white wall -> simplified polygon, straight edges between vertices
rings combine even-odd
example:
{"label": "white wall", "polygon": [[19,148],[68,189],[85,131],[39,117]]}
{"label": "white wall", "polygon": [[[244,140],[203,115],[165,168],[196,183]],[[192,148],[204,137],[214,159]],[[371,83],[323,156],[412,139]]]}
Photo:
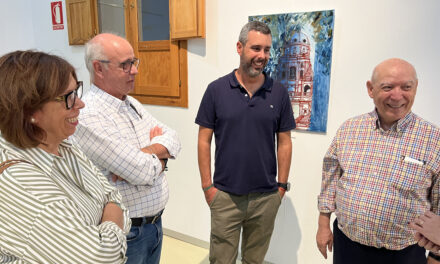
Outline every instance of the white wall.
{"label": "white wall", "polygon": [[[413,111],[440,126],[439,105],[436,101],[440,96],[437,79],[439,72],[440,53],[437,49],[440,38],[438,33],[440,2],[436,0],[415,1],[409,0],[375,0],[365,1],[343,0],[334,1],[318,0],[272,0],[269,5],[267,0],[242,1],[232,0],[206,0],[207,40],[190,40],[188,45],[189,83],[189,105],[188,109],[156,106],[145,106],[154,116],[177,130],[183,144],[183,149],[178,159],[170,162],[168,176],[170,188],[170,199],[164,215],[164,227],[205,241],[209,241],[210,215],[200,187],[196,150],[198,127],[193,123],[206,85],[238,66],[239,60],[235,47],[239,31],[249,15],[271,14],[335,9],[335,24],[328,124],[327,133],[293,132],[294,151],[290,179],[294,189],[287,194],[279,211],[271,244],[266,260],[279,264],[304,264],[331,263],[331,256],[326,262],[318,252],[315,240],[318,213],[316,197],[320,188],[322,158],[338,126],[349,117],[373,110],[373,104],[367,95],[365,83],[375,65],[388,57],[402,57],[415,65],[419,78],[419,89]],[[79,71],[80,79],[87,80],[88,76],[83,63],[83,47],[68,47],[67,30],[52,31],[50,16],[50,0],[0,1],[0,17],[2,42],[0,52],[29,47],[51,52],[67,58]]]}
{"label": "white wall", "polygon": [[34,34],[32,26],[33,19],[32,18],[33,14],[30,5],[31,0],[11,1],[0,0],[0,20],[1,24],[0,29],[0,34],[1,38],[0,45],[0,55],[14,50],[34,48],[35,47],[34,40]]}

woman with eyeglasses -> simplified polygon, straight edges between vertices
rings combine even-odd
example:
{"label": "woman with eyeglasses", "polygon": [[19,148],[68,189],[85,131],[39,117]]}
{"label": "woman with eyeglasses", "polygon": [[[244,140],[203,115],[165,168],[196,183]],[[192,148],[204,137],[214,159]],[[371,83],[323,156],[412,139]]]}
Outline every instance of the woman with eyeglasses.
{"label": "woman with eyeglasses", "polygon": [[59,57],[40,52],[30,51],[16,51],[0,57],[0,247],[0,263],[126,263],[126,234],[131,226],[126,208],[121,203],[121,197],[117,189],[110,186],[107,180],[92,163],[69,139],[76,129],[80,109],[85,106],[81,100],[82,82],[78,81],[74,68],[67,62]]}

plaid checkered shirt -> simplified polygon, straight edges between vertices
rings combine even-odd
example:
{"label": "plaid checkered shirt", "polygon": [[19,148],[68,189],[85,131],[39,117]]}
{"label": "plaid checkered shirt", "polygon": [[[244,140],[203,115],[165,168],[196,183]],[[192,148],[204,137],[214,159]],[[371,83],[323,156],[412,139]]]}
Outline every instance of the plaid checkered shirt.
{"label": "plaid checkered shirt", "polygon": [[[156,143],[160,144],[167,149],[172,158],[175,158],[180,151],[181,145],[176,132],[160,122],[147,112],[140,102],[128,95],[124,101],[114,97],[92,84],[89,91],[82,99],[86,106],[81,111],[79,118],[79,124],[75,133],[74,138],[84,152],[95,164],[109,180],[111,184],[118,188],[122,196],[124,204],[128,207],[131,218],[137,217],[152,216],[163,210],[168,200],[168,185],[160,161],[156,155],[144,153],[140,149]],[[156,126],[162,128],[163,135],[154,137],[150,142],[150,129]],[[111,181],[112,174],[116,174],[124,179],[115,183]]]}
{"label": "plaid checkered shirt", "polygon": [[348,120],[340,127],[324,158],[323,167],[321,192],[318,198],[318,208],[320,212],[327,213],[335,212],[338,222],[338,226],[347,237],[362,244],[379,248],[383,247],[392,250],[399,250],[416,243],[413,237],[413,231],[408,226],[408,222],[429,209],[439,215],[440,137],[440,129],[411,112],[399,121],[389,130],[385,131],[381,129],[377,113],[374,111]]}

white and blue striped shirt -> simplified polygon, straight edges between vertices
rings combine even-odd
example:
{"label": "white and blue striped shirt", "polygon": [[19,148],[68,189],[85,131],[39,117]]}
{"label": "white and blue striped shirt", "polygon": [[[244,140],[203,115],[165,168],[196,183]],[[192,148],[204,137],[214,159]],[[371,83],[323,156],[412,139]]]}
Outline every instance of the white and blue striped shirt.
{"label": "white and blue striped shirt", "polygon": [[[129,96],[123,101],[105,92],[92,84],[89,91],[82,99],[86,106],[81,111],[79,118],[79,124],[74,135],[75,140],[86,154],[101,170],[111,183],[119,189],[122,195],[124,204],[129,208],[131,218],[137,217],[152,216],[164,209],[168,199],[168,187],[165,175],[162,171],[162,165],[156,155],[142,152],[141,148],[157,143],[165,147],[174,159],[182,147],[175,131],[162,124],[146,111],[140,102]],[[154,137],[150,142],[150,130],[156,126],[162,128],[163,135]],[[115,183],[111,181],[112,173],[125,179]]]}
{"label": "white and blue striped shirt", "polygon": [[121,203],[122,198],[117,189],[109,185],[106,178],[102,174],[82,152],[67,140],[63,141],[59,147],[60,156],[53,155],[39,148],[18,148],[8,142],[0,134],[0,163],[12,159],[25,160],[9,167],[0,174],[0,263],[125,263],[126,259],[125,254],[127,248],[125,235],[129,232],[131,222],[128,216],[128,212],[122,204],[124,215],[124,231],[113,222],[108,221],[101,223],[103,209],[108,202]]}

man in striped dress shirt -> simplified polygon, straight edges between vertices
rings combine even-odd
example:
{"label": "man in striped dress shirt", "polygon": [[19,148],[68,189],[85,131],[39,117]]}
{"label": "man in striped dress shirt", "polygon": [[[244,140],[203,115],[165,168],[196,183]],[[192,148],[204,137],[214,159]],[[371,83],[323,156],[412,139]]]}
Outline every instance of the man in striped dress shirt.
{"label": "man in striped dress shirt", "polygon": [[115,35],[104,33],[96,36],[87,43],[85,58],[87,67],[90,73],[92,83],[89,92],[82,98],[86,105],[79,117],[80,123],[75,134],[75,139],[89,158],[102,170],[104,175],[118,188],[123,197],[123,203],[128,207],[132,224],[130,232],[127,236],[127,264],[155,264],[159,263],[162,244],[162,228],[161,215],[168,200],[168,187],[164,172],[168,158],[174,158],[180,150],[181,146],[176,132],[166,126],[149,114],[139,102],[127,94],[134,89],[135,76],[138,72],[139,59],[135,58],[133,49],[127,40]]}
{"label": "man in striped dress shirt", "polygon": [[[324,158],[321,192],[318,198],[318,208],[320,212],[317,239],[318,248],[326,259],[327,247],[331,251],[334,246],[333,263],[337,264],[388,263],[411,264],[426,263],[425,249],[417,245],[417,241],[414,237],[414,231],[407,224],[426,211],[430,210],[439,214],[440,138],[440,129],[411,112],[417,88],[418,81],[414,67],[406,61],[399,59],[388,59],[374,68],[371,80],[367,82],[367,90],[375,105],[375,111],[349,119],[339,129]],[[333,212],[337,215],[333,225],[333,234],[330,228],[330,216]],[[429,256],[428,263],[438,263]]]}

